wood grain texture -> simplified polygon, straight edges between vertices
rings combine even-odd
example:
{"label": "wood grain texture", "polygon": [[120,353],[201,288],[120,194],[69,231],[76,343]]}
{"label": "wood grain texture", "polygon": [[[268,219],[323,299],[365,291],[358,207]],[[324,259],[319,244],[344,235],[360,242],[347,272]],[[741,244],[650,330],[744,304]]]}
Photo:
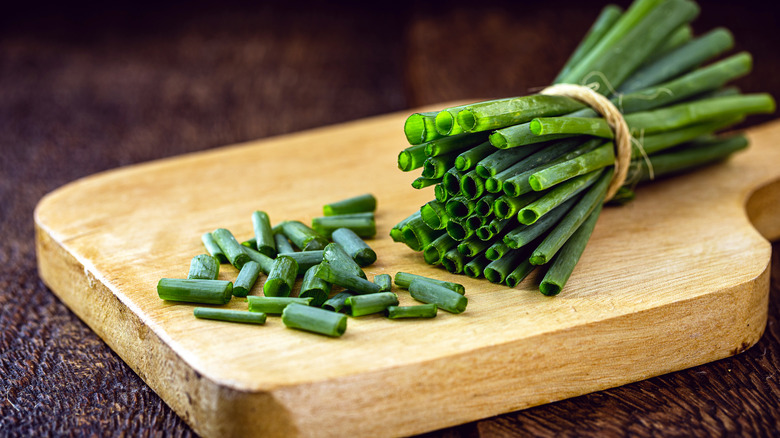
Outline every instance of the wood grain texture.
{"label": "wood grain texture", "polygon": [[[198,431],[206,436],[245,435],[374,435],[418,433],[616,386],[738,354],[756,342],[765,328],[768,302],[770,247],[748,221],[743,207],[752,192],[762,187],[780,199],[775,163],[779,161],[780,123],[757,128],[751,134],[753,148],[726,163],[644,187],[634,203],[604,212],[589,245],[564,294],[554,300],[540,295],[531,280],[514,289],[451,275],[421,263],[420,257],[387,237],[390,227],[433,196],[407,187],[411,177],[394,168],[405,114],[396,114],[112,171],[72,183],[44,197],[36,210],[39,270],[47,284]],[[195,320],[190,305],[165,304],[156,297],[155,284],[160,277],[183,277],[189,259],[202,251],[199,235],[220,226],[240,236],[251,236],[250,214],[255,208],[267,211],[272,218],[310,220],[324,203],[366,191],[379,199],[378,237],[370,242],[381,258],[366,271],[371,275],[407,271],[465,283],[471,303],[462,316],[444,315],[433,321],[393,324],[380,317],[352,319],[346,335],[338,341],[284,329],[277,319],[260,328]],[[212,183],[224,175],[241,175],[249,162],[260,177],[225,186]],[[780,236],[780,221],[764,223],[768,238]],[[353,409],[335,412],[330,408],[334,397]],[[286,164],[293,160],[298,174],[292,179]],[[236,273],[227,268],[220,277],[231,280]],[[229,306],[245,309],[244,300],[236,299]],[[427,409],[408,410],[410,401]],[[401,304],[414,302],[401,292]]]}
{"label": "wood grain texture", "polygon": [[[88,327],[48,290],[37,275],[32,212],[41,196],[70,181],[105,169],[452,99],[522,93],[548,79],[525,67],[538,61],[530,56],[545,46],[545,60],[560,65],[604,2],[557,1],[531,5],[521,2],[492,2],[490,6],[469,2],[396,2],[380,9],[366,4],[297,2],[293,6],[194,3],[120,2],[45,2],[8,4],[0,18],[0,232],[0,367],[0,431],[7,436],[195,436],[194,432]],[[780,358],[779,293],[780,263],[773,263],[769,323],[760,343],[739,356],[608,390],[429,433],[427,437],[561,436],[768,435],[780,428]],[[698,33],[725,24],[736,34],[737,50],[749,50],[755,57],[754,73],[738,82],[744,91],[780,94],[774,4],[753,0],[737,2],[707,1],[695,26]],[[455,15],[473,17],[458,28],[472,37],[467,57],[460,52],[465,41],[450,19]],[[511,29],[492,25],[501,14],[511,16]],[[521,48],[513,34],[533,28]],[[552,26],[538,17],[551,14],[564,25]]]}

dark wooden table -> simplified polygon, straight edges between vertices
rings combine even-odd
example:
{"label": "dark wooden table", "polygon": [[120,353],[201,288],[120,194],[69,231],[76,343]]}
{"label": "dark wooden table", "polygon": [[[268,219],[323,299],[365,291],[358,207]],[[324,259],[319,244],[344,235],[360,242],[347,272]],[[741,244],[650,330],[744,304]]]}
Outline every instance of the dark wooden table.
{"label": "dark wooden table", "polygon": [[[42,195],[68,182],[106,169],[444,101],[523,94],[549,82],[594,18],[602,2],[552,1],[537,5],[511,2],[477,6],[477,2],[395,3],[377,10],[360,3],[321,4],[296,2],[293,6],[183,4],[120,1],[105,5],[45,3],[4,10],[0,22],[0,368],[0,436],[80,435],[191,436],[193,431],[87,327],[43,285],[36,272],[32,212]],[[709,435],[770,436],[780,431],[780,260],[773,260],[769,324],[761,341],[742,355],[630,385],[430,433],[430,437],[605,435],[657,436],[662,435]],[[767,91],[780,97],[777,16],[769,2],[707,2],[695,28],[701,32],[723,24],[734,30],[739,48],[752,51],[756,66],[753,75],[737,83],[746,91]],[[771,118],[755,117],[754,124]]]}

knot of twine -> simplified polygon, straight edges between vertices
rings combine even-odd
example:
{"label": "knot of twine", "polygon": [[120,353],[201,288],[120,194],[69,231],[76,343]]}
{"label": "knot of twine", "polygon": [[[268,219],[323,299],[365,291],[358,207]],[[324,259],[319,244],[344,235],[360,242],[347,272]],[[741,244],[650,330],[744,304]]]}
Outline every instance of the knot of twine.
{"label": "knot of twine", "polygon": [[631,135],[627,124],[622,114],[614,104],[606,97],[586,86],[571,84],[557,84],[541,90],[540,94],[565,96],[584,103],[604,117],[614,134],[615,155],[614,172],[606,193],[605,201],[610,200],[624,183],[627,177],[631,159]]}

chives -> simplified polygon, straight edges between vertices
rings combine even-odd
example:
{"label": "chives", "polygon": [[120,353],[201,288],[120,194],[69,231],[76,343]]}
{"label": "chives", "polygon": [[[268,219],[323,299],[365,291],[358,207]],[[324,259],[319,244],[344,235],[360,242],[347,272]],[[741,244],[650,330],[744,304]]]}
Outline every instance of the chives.
{"label": "chives", "polygon": [[445,187],[443,183],[444,183],[444,178],[443,178],[441,183],[438,184],[434,186],[434,191],[435,199],[440,202],[446,202],[446,201],[450,196]]}
{"label": "chives", "polygon": [[486,140],[487,136],[481,133],[479,134],[471,134],[453,135],[432,141],[427,143],[425,149],[426,156],[433,157],[456,152],[460,154],[464,149],[469,148]]}
{"label": "chives", "polygon": [[237,297],[246,297],[249,293],[257,280],[260,270],[260,266],[257,262],[249,261],[243,265],[234,283],[233,290],[233,295]]}
{"label": "chives", "polygon": [[525,259],[508,275],[504,281],[508,287],[513,288],[525,279],[535,267],[528,259]]}
{"label": "chives", "polygon": [[407,223],[402,231],[403,233],[404,242],[411,248],[416,251],[421,250],[443,233],[441,230],[434,230],[427,226],[422,219],[421,216],[417,216]]}
{"label": "chives", "polygon": [[437,200],[433,200],[425,204],[420,208],[420,212],[422,219],[429,228],[436,230],[440,230],[445,228],[448,221],[449,221],[450,217],[445,208],[445,204]]}
{"label": "chives", "polygon": [[473,257],[485,250],[490,244],[490,241],[472,238],[470,239],[464,240],[459,243],[457,248],[460,253],[467,257]]}
{"label": "chives", "polygon": [[482,275],[485,268],[489,262],[485,254],[480,254],[465,264],[463,268],[463,272],[468,276],[472,278],[478,278]]}
{"label": "chives", "polygon": [[522,225],[508,232],[503,238],[504,243],[511,248],[516,249],[521,247],[529,243],[553,227],[571,208],[576,202],[578,198],[575,197],[555,208],[550,212],[534,223],[528,226]]}
{"label": "chives", "polygon": [[217,279],[220,265],[216,258],[207,254],[201,254],[192,258],[187,279],[208,279],[213,280]]}
{"label": "chives", "polygon": [[220,228],[212,232],[212,236],[223,252],[231,264],[239,270],[245,263],[250,260],[248,255],[244,251],[245,247],[239,244],[233,235],[228,229]]}
{"label": "chives", "polygon": [[202,234],[201,239],[208,253],[215,257],[219,263],[227,263],[228,260],[224,253],[215,240],[211,232],[207,232]]}
{"label": "chives", "polygon": [[347,228],[351,230],[361,237],[373,237],[376,233],[376,227],[373,213],[359,213],[357,214],[350,214],[330,216],[318,217],[312,219],[312,228],[322,236],[329,238],[334,230],[341,228]]}
{"label": "chives", "polygon": [[447,234],[443,234],[432,242],[424,249],[423,253],[426,263],[431,264],[440,264],[445,253],[451,249],[457,246],[457,241]]}
{"label": "chives", "polygon": [[453,248],[446,253],[442,258],[441,263],[448,272],[457,274],[463,272],[463,267],[468,261],[468,259],[457,251],[457,248]]}
{"label": "chives", "polygon": [[388,274],[378,274],[374,276],[373,282],[380,286],[380,292],[387,292],[391,291],[392,287],[392,277]]}
{"label": "chives", "polygon": [[387,317],[390,319],[415,318],[432,318],[436,316],[438,307],[434,304],[420,304],[422,305],[406,306],[387,306]]}
{"label": "chives", "polygon": [[366,212],[375,212],[377,204],[376,198],[371,194],[368,193],[323,205],[323,216],[331,216],[348,214]]}
{"label": "chives", "polygon": [[346,274],[353,275],[366,279],[366,275],[360,266],[337,244],[331,243],[326,246],[323,252],[323,260],[328,263],[330,267]]}
{"label": "chives", "polygon": [[311,251],[305,251],[286,253],[279,253],[277,258],[283,256],[293,259],[297,265],[297,271],[296,275],[302,275],[310,268],[320,263],[324,260],[324,250],[313,250]]}
{"label": "chives", "polygon": [[442,181],[442,178],[430,178],[418,177],[411,183],[412,187],[416,189],[420,189],[438,184]]}
{"label": "chives", "polygon": [[554,187],[543,196],[535,201],[527,205],[520,210],[517,215],[519,221],[526,225],[532,224],[545,214],[552,210],[559,205],[574,197],[578,194],[592,185],[602,173],[601,169],[576,177]]}
{"label": "chives", "polygon": [[264,324],[266,320],[266,314],[229,309],[195,307],[193,313],[196,318],[207,319],[231,322],[258,324]]}
{"label": "chives", "polygon": [[475,210],[477,214],[483,217],[489,217],[493,212],[493,204],[498,195],[483,195],[477,202],[475,206]]}
{"label": "chives", "polygon": [[346,300],[350,297],[355,295],[347,291],[343,291],[338,293],[331,298],[327,300],[323,303],[322,308],[332,311],[337,312],[346,306]]}
{"label": "chives", "polygon": [[502,127],[526,122],[535,117],[560,115],[569,113],[583,107],[583,104],[573,99],[561,96],[539,95],[534,95],[488,101],[468,105],[458,113],[458,121],[467,132],[487,131]]}
{"label": "chives", "polygon": [[270,220],[267,213],[260,211],[255,211],[252,215],[252,222],[255,235],[256,245],[256,249],[261,253],[269,257],[274,257],[276,254],[276,247],[272,231],[271,232]]}
{"label": "chives", "polygon": [[473,213],[476,207],[476,202],[468,199],[463,196],[455,196],[447,201],[445,205],[445,209],[450,218],[459,219],[464,219]]}
{"label": "chives", "polygon": [[243,250],[250,260],[255,262],[259,264],[261,271],[267,275],[270,271],[275,260],[271,258],[264,255],[250,247],[243,247]]}
{"label": "chives", "polygon": [[391,237],[394,242],[400,242],[405,243],[402,230],[407,226],[409,222],[416,218],[420,216],[420,212],[421,211],[417,210],[407,217],[398,223],[391,229],[390,234]]}
{"label": "chives", "polygon": [[455,165],[456,169],[462,172],[466,172],[476,167],[478,162],[492,153],[496,150],[490,143],[488,140],[479,145],[460,153],[456,158]]}
{"label": "chives", "polygon": [[295,303],[292,303],[285,308],[282,314],[282,321],[286,327],[308,331],[332,337],[339,337],[345,333],[347,325],[346,315],[341,314],[323,309]]}
{"label": "chives", "polygon": [[294,249],[285,235],[281,233],[278,233],[273,236],[274,238],[275,246],[277,250],[277,253],[291,253],[295,251]]}
{"label": "chives", "polygon": [[363,267],[371,265],[377,260],[377,256],[374,250],[353,231],[346,228],[335,230],[331,236],[332,240],[342,248],[350,257],[356,261],[359,266]]}
{"label": "chives", "polygon": [[[442,184],[448,196],[448,198],[456,196],[460,194],[460,178],[462,174],[461,172],[458,172],[456,168],[451,168],[443,177]],[[440,199],[437,196],[437,198],[441,202],[445,202]]]}
{"label": "chives", "polygon": [[263,286],[264,295],[270,297],[286,297],[290,295],[298,272],[298,263],[291,257],[284,255],[280,255],[275,259],[271,270]]}
{"label": "chives", "polygon": [[518,266],[518,262],[526,255],[526,251],[513,250],[505,254],[501,257],[492,261],[485,267],[484,272],[485,278],[492,283],[499,284],[504,283],[509,274]]}
{"label": "chives", "polygon": [[442,137],[436,130],[435,125],[435,117],[438,112],[424,112],[422,113],[414,113],[408,117],[404,125],[404,132],[408,141],[411,145],[415,145]]}
{"label": "chives", "polygon": [[158,281],[157,288],[158,296],[163,300],[222,305],[230,301],[232,294],[233,287],[232,282],[221,280],[181,279],[163,278]]}
{"label": "chives", "polygon": [[380,292],[380,286],[356,275],[349,274],[332,268],[328,262],[322,262],[316,272],[316,276],[330,283],[341,286],[357,294],[367,294]]}
{"label": "chives", "polygon": [[425,144],[418,144],[406,148],[399,153],[397,161],[399,170],[406,172],[422,167],[426,159],[425,150]]}
{"label": "chives", "polygon": [[268,314],[281,314],[287,305],[294,303],[309,306],[314,299],[310,297],[279,297],[257,296],[248,296],[247,298],[249,311],[254,312],[260,312]]}
{"label": "chives", "polygon": [[327,239],[311,228],[304,224],[298,221],[284,221],[281,226],[281,231],[292,243],[303,251],[316,250],[323,249],[328,243]]}
{"label": "chives", "polygon": [[311,298],[309,305],[316,307],[321,307],[326,300],[327,300],[332,288],[331,284],[317,277],[316,276],[316,271],[319,267],[315,265],[306,270],[305,274],[304,274],[299,295],[300,298]]}
{"label": "chives", "polygon": [[485,190],[485,179],[477,175],[476,170],[471,170],[463,175],[460,180],[461,193],[469,200],[475,200],[483,194]]}
{"label": "chives", "polygon": [[500,259],[511,249],[507,245],[502,242],[495,242],[489,247],[485,253],[486,258],[491,261],[495,261]]}
{"label": "chives", "polygon": [[346,303],[350,308],[350,314],[354,317],[383,312],[387,309],[388,306],[395,306],[399,303],[397,295],[391,292],[381,292],[365,295],[358,295],[347,298]]}
{"label": "chives", "polygon": [[498,150],[494,148],[494,152],[483,159],[477,164],[476,169],[477,174],[483,178],[487,179],[494,176],[542,149],[541,145],[524,148],[517,148],[509,150]]}
{"label": "chives", "polygon": [[410,295],[415,299],[424,303],[431,304],[435,304],[437,307],[449,312],[458,314],[463,312],[467,306],[468,301],[466,297],[455,292],[443,286],[421,279],[415,279],[409,286]]}
{"label": "chives", "polygon": [[462,240],[467,239],[474,234],[474,230],[467,227],[462,223],[458,221],[454,220],[450,220],[447,224],[446,229],[447,234],[451,237],[456,240]]}
{"label": "chives", "polygon": [[396,285],[402,288],[408,289],[412,282],[417,279],[423,280],[440,285],[454,291],[459,294],[463,295],[465,293],[465,289],[462,284],[440,280],[418,275],[404,272],[398,272],[395,276],[394,281]]}

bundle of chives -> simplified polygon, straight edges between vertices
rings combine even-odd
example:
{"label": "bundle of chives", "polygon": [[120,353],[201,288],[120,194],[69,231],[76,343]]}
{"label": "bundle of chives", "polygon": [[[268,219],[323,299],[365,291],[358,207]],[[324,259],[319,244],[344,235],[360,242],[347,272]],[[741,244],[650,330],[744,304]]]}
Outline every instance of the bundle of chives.
{"label": "bundle of chives", "polygon": [[[540,291],[547,295],[559,294],[572,272],[598,219],[615,164],[613,130],[596,111],[569,97],[536,94],[474,103],[410,116],[403,129],[411,145],[400,153],[398,167],[405,172],[422,167],[424,181],[412,185],[416,188],[432,186],[435,197],[391,230],[393,239],[423,253],[424,260],[454,273],[461,273],[514,287],[537,266],[545,266],[547,274],[541,281]],[[744,136],[721,138],[712,135],[735,125],[749,115],[775,111],[775,101],[767,94],[741,94],[726,84],[750,72],[753,63],[749,53],[739,53],[705,65],[735,45],[729,31],[719,28],[694,38],[690,25],[700,8],[691,0],[636,0],[626,11],[607,5],[553,82],[585,85],[610,99],[623,116],[633,137],[629,177],[611,201],[621,205],[634,197],[633,185],[665,175],[687,171],[722,159],[748,145]]]}

